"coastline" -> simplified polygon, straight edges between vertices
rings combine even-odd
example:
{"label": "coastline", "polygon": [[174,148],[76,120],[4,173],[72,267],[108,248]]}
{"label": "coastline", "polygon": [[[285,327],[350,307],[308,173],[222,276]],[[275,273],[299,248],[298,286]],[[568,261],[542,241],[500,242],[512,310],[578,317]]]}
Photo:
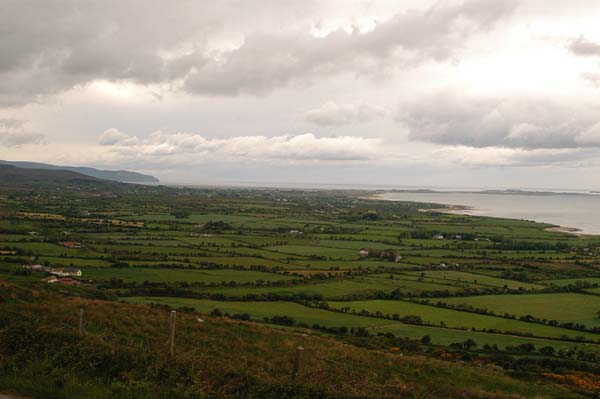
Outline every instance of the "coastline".
{"label": "coastline", "polygon": [[[454,205],[439,203],[431,203],[437,206],[434,208],[427,208],[419,209],[420,212],[429,212],[451,214],[456,215],[479,216],[484,216],[497,217],[499,216],[481,215],[473,214],[479,209],[473,206]],[[551,225],[543,229],[544,231],[556,233],[567,234],[579,237],[590,237],[595,235],[587,232],[585,232],[579,228],[562,226],[549,222],[538,221],[538,223],[543,223]],[[390,201],[396,201],[396,199],[385,198],[387,193],[378,192],[380,193],[375,193],[361,197],[364,199]],[[410,200],[410,202],[420,202],[418,201]]]}
{"label": "coastline", "polygon": [[581,237],[588,236],[592,236],[591,234],[583,233],[581,229],[569,227],[553,226],[554,227],[549,227],[544,229],[545,231],[569,234]]}
{"label": "coastline", "polygon": [[[470,206],[460,205],[438,204],[444,206],[440,208],[419,209],[420,212],[429,212],[444,213],[462,215],[468,215],[477,208]],[[379,193],[375,194],[371,194],[366,196],[358,197],[362,199],[373,200],[393,201],[395,200],[385,199],[384,194]],[[407,201],[410,202],[418,202],[416,201]]]}
{"label": "coastline", "polygon": [[443,208],[419,209],[420,212],[429,212],[442,213],[460,215],[470,215],[476,209],[470,206],[456,205],[447,205]]}

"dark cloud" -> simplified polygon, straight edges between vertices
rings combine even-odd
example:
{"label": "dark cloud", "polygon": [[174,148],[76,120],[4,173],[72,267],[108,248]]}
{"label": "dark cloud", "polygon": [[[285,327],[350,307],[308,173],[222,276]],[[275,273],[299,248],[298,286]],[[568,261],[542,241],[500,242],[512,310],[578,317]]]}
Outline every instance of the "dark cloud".
{"label": "dark cloud", "polygon": [[463,47],[471,35],[488,30],[501,20],[511,14],[517,6],[517,2],[512,0],[468,0],[456,5],[441,2],[425,11],[409,11],[401,13],[378,25],[371,32],[361,33],[354,31],[349,33],[341,29],[333,32],[324,37],[314,37],[302,31],[281,32],[273,34],[252,34],[247,36],[243,45],[236,49],[225,53],[217,60],[211,59],[191,74],[186,80],[186,88],[191,92],[234,95],[246,92],[263,93],[300,78],[307,78],[344,72],[373,74],[381,70],[383,62],[394,58],[401,65],[425,59],[446,60]]}
{"label": "dark cloud", "polygon": [[[30,102],[41,96],[54,93],[99,79],[114,81],[126,80],[141,84],[172,83],[193,93],[231,95],[244,92],[263,93],[298,79],[344,72],[356,73],[401,52],[410,60],[426,58],[445,60],[463,46],[469,35],[489,29],[512,12],[516,5],[516,0],[467,0],[458,4],[439,3],[425,12],[404,12],[378,25],[369,33],[336,31],[322,38],[311,36],[306,29],[290,29],[285,24],[310,13],[316,2],[289,2],[267,1],[257,4],[232,0],[214,3],[186,1],[173,6],[157,0],[109,0],[101,2],[84,2],[73,0],[46,0],[41,2],[2,0],[0,7],[0,106],[10,106]],[[210,41],[218,35],[232,31],[244,39],[238,48],[225,50]]]}

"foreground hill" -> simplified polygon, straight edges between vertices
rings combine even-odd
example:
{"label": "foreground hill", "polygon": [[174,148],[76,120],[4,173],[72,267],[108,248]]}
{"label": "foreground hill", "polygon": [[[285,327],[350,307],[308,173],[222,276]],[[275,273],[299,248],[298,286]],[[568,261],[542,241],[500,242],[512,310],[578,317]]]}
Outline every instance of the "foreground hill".
{"label": "foreground hill", "polygon": [[[346,342],[323,336],[306,334],[307,330],[291,330],[204,316],[186,311],[177,315],[174,358],[168,355],[168,310],[71,296],[63,289],[61,293],[0,281],[0,393],[12,392],[37,398],[359,398],[551,398],[585,398],[556,384],[550,378],[519,380],[495,367],[478,363],[451,362],[417,355],[403,355],[382,338],[376,345],[371,340],[368,348],[362,348],[360,339]],[[304,348],[300,370],[295,381],[291,377],[294,352],[299,345]],[[78,334],[79,310],[84,309],[83,334]]]}
{"label": "foreground hill", "polygon": [[0,161],[0,165],[9,165],[27,169],[55,170],[75,172],[86,176],[95,177],[95,178],[128,183],[155,183],[160,181],[153,176],[143,174],[135,172],[122,170],[112,171],[114,170],[103,170],[87,167],[59,166],[34,162],[12,161]]}

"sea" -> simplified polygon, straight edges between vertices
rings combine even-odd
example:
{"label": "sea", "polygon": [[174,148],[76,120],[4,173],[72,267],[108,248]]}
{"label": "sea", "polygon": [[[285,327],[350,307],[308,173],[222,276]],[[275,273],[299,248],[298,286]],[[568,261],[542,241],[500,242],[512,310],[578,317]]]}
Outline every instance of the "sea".
{"label": "sea", "polygon": [[380,193],[377,197],[388,200],[421,202],[468,207],[457,212],[471,215],[488,216],[544,222],[566,228],[578,229],[577,233],[588,234],[600,234],[600,193],[590,192],[510,191],[495,190],[474,192],[418,190],[414,191],[397,191]]}

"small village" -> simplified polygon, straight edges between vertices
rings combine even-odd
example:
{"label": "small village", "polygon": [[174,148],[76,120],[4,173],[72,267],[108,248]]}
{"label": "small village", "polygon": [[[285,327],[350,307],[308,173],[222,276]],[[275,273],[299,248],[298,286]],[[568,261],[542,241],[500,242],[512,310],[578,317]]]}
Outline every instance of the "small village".
{"label": "small village", "polygon": [[22,268],[32,272],[44,273],[48,275],[47,277],[43,278],[43,281],[51,284],[56,283],[60,284],[78,286],[82,284],[77,278],[82,276],[82,272],[80,268],[66,267],[56,267],[46,266],[39,264],[34,264],[30,265],[23,265]]}

